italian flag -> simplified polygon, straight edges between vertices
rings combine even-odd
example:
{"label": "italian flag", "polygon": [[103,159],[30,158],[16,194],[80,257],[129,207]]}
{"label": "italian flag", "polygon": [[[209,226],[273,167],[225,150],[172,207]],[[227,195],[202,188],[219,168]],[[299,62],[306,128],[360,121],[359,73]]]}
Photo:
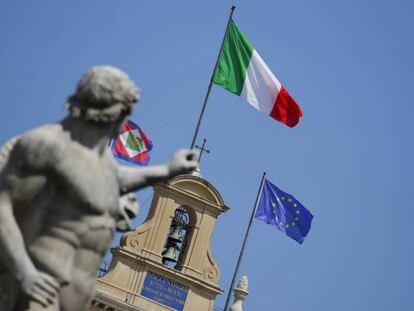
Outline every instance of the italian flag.
{"label": "italian flag", "polygon": [[231,19],[226,33],[222,49],[213,78],[213,83],[220,86],[233,93],[245,99],[251,105],[257,109],[269,115],[273,118],[290,127],[294,127],[298,122],[303,113],[296,102],[273,74],[263,60],[244,35],[239,30]]}

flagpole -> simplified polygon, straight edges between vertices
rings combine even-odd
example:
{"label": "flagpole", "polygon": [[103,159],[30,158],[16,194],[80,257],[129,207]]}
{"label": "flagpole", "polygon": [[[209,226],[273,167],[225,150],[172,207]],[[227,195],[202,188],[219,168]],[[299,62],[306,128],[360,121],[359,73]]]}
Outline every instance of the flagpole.
{"label": "flagpole", "polygon": [[267,172],[263,172],[263,174],[260,185],[255,202],[253,211],[252,212],[248,226],[245,234],[242,246],[236,266],[233,277],[230,287],[228,291],[226,302],[223,311],[227,311],[228,306],[230,299],[232,290],[234,286],[235,280],[237,276],[240,264],[243,256],[246,243],[254,217],[256,211],[258,206],[260,196],[261,196],[262,191],[265,178]]}
{"label": "flagpole", "polygon": [[191,149],[193,149],[195,145],[199,130],[201,123],[205,110],[211,90],[213,82],[213,78],[218,65],[219,60],[223,47],[225,39],[228,29],[228,27],[232,18],[234,11],[236,7],[231,5],[231,9],[225,32],[223,38],[219,52],[214,68],[213,72],[211,76],[207,91],[202,108],[198,121],[192,141],[191,145]]}

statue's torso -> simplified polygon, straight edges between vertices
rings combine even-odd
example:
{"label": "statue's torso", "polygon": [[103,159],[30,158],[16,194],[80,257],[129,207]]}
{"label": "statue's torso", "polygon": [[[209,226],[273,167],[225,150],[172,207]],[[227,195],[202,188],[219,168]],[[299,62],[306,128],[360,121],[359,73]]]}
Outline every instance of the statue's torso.
{"label": "statue's torso", "polygon": [[[65,137],[58,149],[61,153],[53,156],[57,160],[54,164],[54,171],[37,171],[32,173],[36,178],[45,180],[34,197],[27,201],[21,200],[15,210],[16,218],[22,231],[29,253],[36,266],[41,270],[50,274],[63,284],[69,282],[69,286],[64,287],[62,293],[68,292],[60,299],[65,300],[71,293],[80,291],[85,294],[84,298],[88,300],[88,293],[93,291],[96,269],[103,255],[110,245],[115,229],[114,216],[117,212],[119,199],[119,187],[114,163],[109,155],[105,153],[101,155],[75,142],[71,141]],[[27,177],[21,179],[20,183],[24,184],[32,172],[28,171],[21,174]],[[19,189],[27,189],[24,185]]]}

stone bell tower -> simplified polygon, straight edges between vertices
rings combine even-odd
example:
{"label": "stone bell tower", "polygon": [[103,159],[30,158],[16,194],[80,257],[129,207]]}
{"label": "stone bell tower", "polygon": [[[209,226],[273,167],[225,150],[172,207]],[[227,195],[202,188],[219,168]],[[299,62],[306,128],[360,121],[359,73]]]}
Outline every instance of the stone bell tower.
{"label": "stone bell tower", "polygon": [[146,220],[140,227],[123,235],[119,247],[112,249],[113,257],[107,273],[97,280],[97,295],[90,310],[146,310],[209,311],[213,309],[216,296],[223,293],[218,284],[220,273],[218,265],[211,253],[210,242],[216,221],[218,216],[229,209],[225,204],[218,191],[208,182],[200,177],[192,175],[181,175],[165,183],[161,183],[154,186],[154,197]]}

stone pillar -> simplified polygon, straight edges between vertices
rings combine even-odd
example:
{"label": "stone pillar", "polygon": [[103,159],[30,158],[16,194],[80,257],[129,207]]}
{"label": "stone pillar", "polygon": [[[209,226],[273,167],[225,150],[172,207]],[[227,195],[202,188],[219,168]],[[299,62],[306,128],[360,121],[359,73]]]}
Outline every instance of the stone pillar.
{"label": "stone pillar", "polygon": [[232,311],[242,311],[242,305],[244,300],[247,296],[249,294],[248,291],[248,280],[246,275],[244,275],[240,280],[238,284],[238,287],[234,289],[234,302],[232,306],[231,306],[229,310]]}

